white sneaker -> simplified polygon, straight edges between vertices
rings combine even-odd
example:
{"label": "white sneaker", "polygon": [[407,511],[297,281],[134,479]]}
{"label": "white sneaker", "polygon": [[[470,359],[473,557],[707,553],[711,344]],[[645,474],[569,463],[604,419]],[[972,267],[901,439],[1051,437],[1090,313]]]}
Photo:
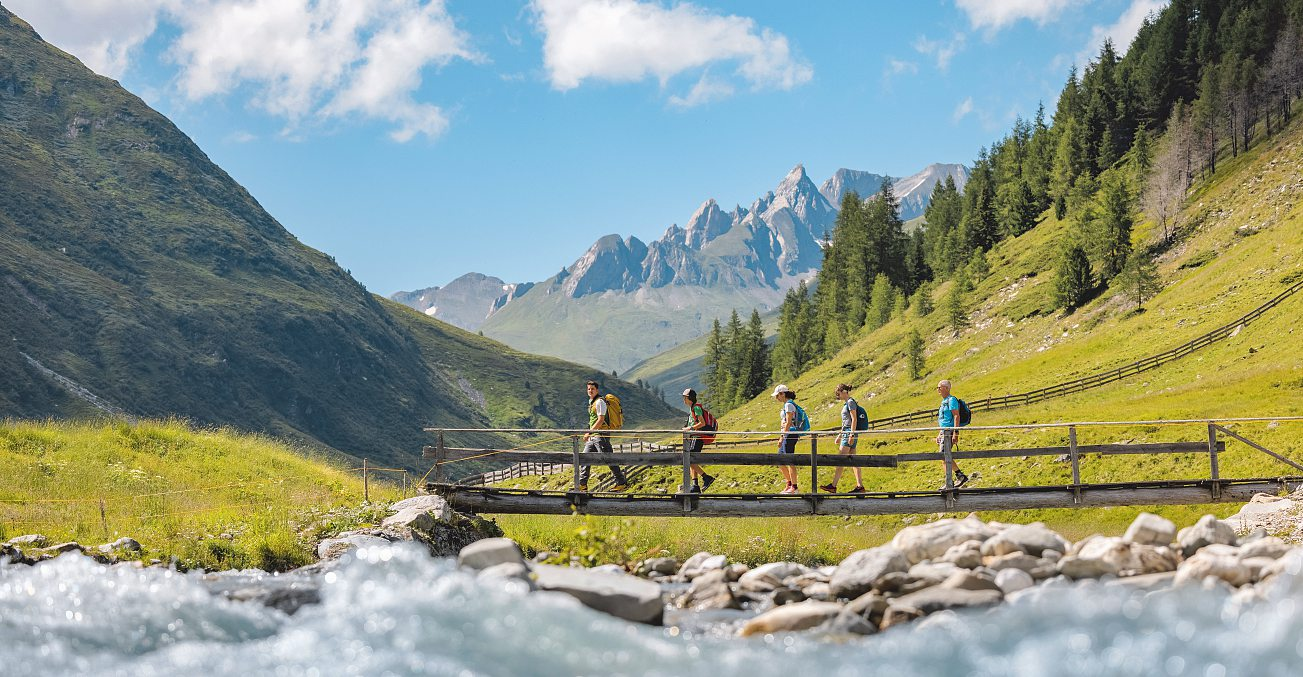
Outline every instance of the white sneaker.
{"label": "white sneaker", "polygon": [[792,485],[788,485],[785,489],[780,492],[782,494],[795,494],[798,490],[796,486]]}

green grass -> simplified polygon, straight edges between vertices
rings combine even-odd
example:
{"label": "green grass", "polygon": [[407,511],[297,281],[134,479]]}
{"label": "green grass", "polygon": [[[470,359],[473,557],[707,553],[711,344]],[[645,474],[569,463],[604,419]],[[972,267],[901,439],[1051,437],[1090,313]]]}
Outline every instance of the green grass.
{"label": "green grass", "polygon": [[39,533],[57,542],[75,540],[89,547],[128,535],[143,544],[142,560],[177,558],[182,568],[222,569],[255,567],[277,572],[316,561],[311,549],[318,539],[378,521],[385,516],[384,507],[401,496],[397,485],[372,478],[369,493],[373,507],[364,506],[361,474],[267,438],[220,429],[198,429],[174,420],[136,422],[7,422],[0,426],[0,467],[5,467],[5,480],[0,487],[0,541],[22,534]]}
{"label": "green grass", "polygon": [[[791,382],[816,427],[836,426],[840,409],[832,396],[836,383],[849,382],[872,418],[936,406],[935,382],[943,377],[954,381],[956,394],[967,399],[1024,391],[1109,369],[1181,344],[1253,309],[1303,275],[1303,165],[1303,125],[1298,124],[1221,166],[1216,178],[1196,188],[1182,217],[1182,237],[1157,259],[1165,289],[1138,313],[1109,291],[1070,315],[1055,309],[1051,298],[1058,241],[1068,226],[1049,215],[1033,230],[998,245],[988,255],[992,271],[972,292],[972,326],[957,335],[945,327],[940,311],[922,319],[908,313],[876,331],[862,333],[834,357]],[[975,425],[1303,415],[1303,359],[1296,348],[1303,298],[1296,295],[1232,337],[1153,371],[1097,389],[1025,407],[976,414]],[[744,562],[786,557],[813,563],[836,561],[854,548],[881,543],[901,527],[933,516],[861,518],[719,519],[689,518],[641,519],[620,530],[629,547],[686,556],[699,549],[726,553]],[[1074,540],[1091,533],[1119,534],[1142,509],[1157,512],[1185,526],[1207,512],[1223,516],[1239,509],[1232,505],[989,512],[982,518],[1018,522],[1041,520]],[[1081,466],[1083,482],[1207,478],[1207,455],[1085,458]],[[1048,456],[963,463],[964,470],[982,472],[982,487],[1069,483],[1070,468]],[[535,548],[556,549],[573,540],[574,519],[504,516],[500,521],[507,534]],[[1176,428],[1149,426],[1080,430],[1080,443],[1205,440],[1206,428],[1198,424]],[[940,463],[911,463],[896,469],[865,470],[865,482],[871,490],[933,490],[941,481]],[[1221,461],[1221,477],[1275,477],[1296,471],[1238,442],[1229,440]],[[967,432],[962,447],[970,449],[1067,444],[1063,430]],[[1297,461],[1303,461],[1303,424],[1236,424],[1241,434]],[[722,417],[723,430],[774,430],[777,406],[766,394]],[[720,468],[718,491],[775,491],[782,487],[776,469]],[[904,362],[904,339],[915,326],[927,337],[926,374],[915,382],[907,377]],[[860,445],[860,452],[893,453],[934,450],[929,433]],[[678,470],[655,469],[635,482],[634,491],[672,490],[679,482]],[[561,487],[569,478],[523,478],[508,485]],[[1155,242],[1153,223],[1141,223],[1134,236],[1138,247]],[[622,524],[618,518],[594,518],[598,527]],[[938,303],[949,290],[949,282],[935,291]]]}

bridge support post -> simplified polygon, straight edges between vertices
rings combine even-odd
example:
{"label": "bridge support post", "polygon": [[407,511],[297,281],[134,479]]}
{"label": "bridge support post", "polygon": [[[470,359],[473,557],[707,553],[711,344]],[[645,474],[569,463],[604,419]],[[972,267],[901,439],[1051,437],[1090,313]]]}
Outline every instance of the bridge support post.
{"label": "bridge support post", "polygon": [[1069,451],[1072,471],[1073,497],[1073,501],[1077,504],[1081,503],[1080,475],[1079,458],[1076,430],[1076,426],[1069,426],[1068,432],[1069,440]]}
{"label": "bridge support post", "polygon": [[691,459],[689,451],[690,446],[685,435],[682,446],[682,480],[681,491],[683,495],[683,511],[686,513],[691,511],[692,507],[690,490],[691,484]]}
{"label": "bridge support post", "polygon": [[942,428],[942,451],[945,482],[943,492],[946,508],[953,508],[956,502],[952,467],[953,461],[952,449],[953,441],[953,429]]}
{"label": "bridge support post", "polygon": [[1209,421],[1207,428],[1208,445],[1210,461],[1210,468],[1211,490],[1213,500],[1220,500],[1221,496],[1221,487],[1219,473],[1218,451],[1217,438],[1217,425]]}
{"label": "bridge support post", "polygon": [[434,483],[442,483],[444,476],[444,462],[446,458],[446,450],[444,432],[440,430],[437,434],[435,457]]}
{"label": "bridge support post", "polygon": [[578,493],[580,486],[580,446],[579,442],[580,438],[577,434],[572,434],[572,460],[573,482],[573,490]]}
{"label": "bridge support post", "polygon": [[811,457],[811,506],[812,514],[818,514],[819,489],[818,486],[817,435],[811,434],[811,447],[810,451]]}

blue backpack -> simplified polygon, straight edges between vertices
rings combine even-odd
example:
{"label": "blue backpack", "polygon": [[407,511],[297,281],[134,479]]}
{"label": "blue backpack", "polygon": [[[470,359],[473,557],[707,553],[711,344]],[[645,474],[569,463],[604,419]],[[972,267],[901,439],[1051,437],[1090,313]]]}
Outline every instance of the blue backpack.
{"label": "blue backpack", "polygon": [[806,413],[802,407],[794,402],[793,404],[796,409],[796,417],[795,428],[791,429],[798,432],[809,431],[810,429],[810,422]]}

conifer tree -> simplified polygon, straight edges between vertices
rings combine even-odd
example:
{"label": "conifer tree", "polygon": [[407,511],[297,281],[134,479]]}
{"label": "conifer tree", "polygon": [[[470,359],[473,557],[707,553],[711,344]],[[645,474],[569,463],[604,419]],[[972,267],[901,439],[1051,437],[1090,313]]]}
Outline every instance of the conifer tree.
{"label": "conifer tree", "polygon": [[976,284],[986,278],[990,273],[990,267],[985,253],[981,250],[975,250],[969,260],[965,270],[966,277],[972,284]]}
{"label": "conifer tree", "polygon": [[917,328],[911,330],[908,340],[907,347],[907,362],[910,378],[912,380],[918,380],[923,374],[925,370],[924,351],[925,344],[921,335]]}
{"label": "conifer tree", "polygon": [[933,282],[925,282],[917,289],[912,297],[911,305],[914,309],[917,316],[924,317],[932,313],[934,309],[934,304],[932,296],[934,288]]}
{"label": "conifer tree", "polygon": [[1137,311],[1143,310],[1143,303],[1157,294],[1161,289],[1161,283],[1154,262],[1138,250],[1132,251],[1117,278],[1117,287],[1119,292],[1135,303]]}
{"label": "conifer tree", "polygon": [[726,366],[725,361],[725,343],[721,325],[717,317],[713,322],[711,331],[708,335],[703,363],[704,371],[702,379],[710,399],[717,407],[725,397]]}
{"label": "conifer tree", "polygon": [[902,289],[893,289],[894,297],[892,311],[892,318],[904,318],[908,310],[908,299]]}
{"label": "conifer tree", "polygon": [[875,278],[871,291],[870,304],[866,322],[867,328],[871,330],[879,328],[889,322],[893,308],[895,290],[885,273],[879,273]]}
{"label": "conifer tree", "polygon": [[1058,307],[1071,310],[1081,306],[1087,299],[1094,287],[1093,277],[1089,260],[1083,248],[1075,242],[1063,248],[1056,267],[1055,300]]}
{"label": "conifer tree", "polygon": [[1108,281],[1121,270],[1131,252],[1131,235],[1134,222],[1133,212],[1133,199],[1123,178],[1115,176],[1106,182],[1101,190],[1099,214],[1092,220],[1091,240],[1096,259],[1099,263],[1101,281]]}
{"label": "conifer tree", "polygon": [[781,307],[777,339],[773,348],[771,357],[773,379],[779,381],[787,381],[800,375],[809,365],[813,364],[818,355],[818,350],[812,339],[814,321],[814,307],[806,286],[803,281],[797,288],[789,290]]}
{"label": "conifer tree", "polygon": [[969,291],[969,284],[965,276],[959,274],[953,282],[950,291],[947,295],[945,305],[947,321],[956,336],[965,328],[971,325],[968,315],[968,308],[967,295]]}

